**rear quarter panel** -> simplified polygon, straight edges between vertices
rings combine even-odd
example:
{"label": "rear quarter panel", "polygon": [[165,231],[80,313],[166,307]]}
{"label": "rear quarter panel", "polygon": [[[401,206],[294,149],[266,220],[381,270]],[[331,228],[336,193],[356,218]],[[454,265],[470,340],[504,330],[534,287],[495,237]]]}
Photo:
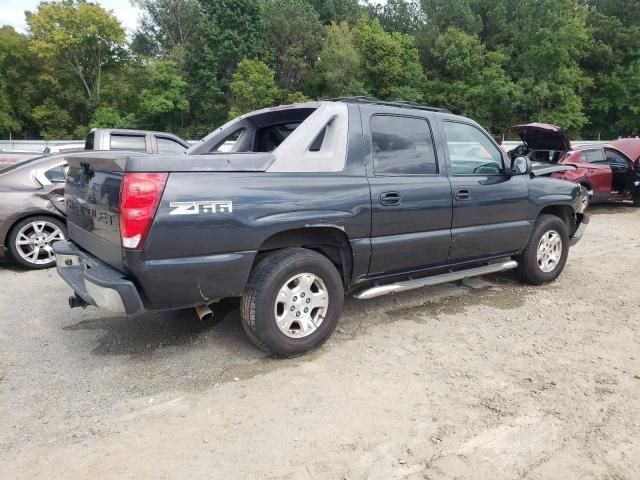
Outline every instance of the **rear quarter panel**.
{"label": "rear quarter panel", "polygon": [[[170,173],[158,211],[143,250],[138,253],[127,253],[124,266],[133,271],[149,302],[155,308],[178,303],[200,303],[206,299],[237,295],[246,282],[258,249],[268,238],[277,233],[301,228],[330,227],[340,229],[349,239],[354,257],[354,275],[367,273],[369,259],[369,243],[371,212],[369,189],[366,177],[337,174],[255,173],[183,173]],[[170,203],[191,201],[232,201],[232,211],[202,212],[195,214],[175,214],[176,209]],[[168,284],[174,284],[175,296],[171,288],[166,288]]]}

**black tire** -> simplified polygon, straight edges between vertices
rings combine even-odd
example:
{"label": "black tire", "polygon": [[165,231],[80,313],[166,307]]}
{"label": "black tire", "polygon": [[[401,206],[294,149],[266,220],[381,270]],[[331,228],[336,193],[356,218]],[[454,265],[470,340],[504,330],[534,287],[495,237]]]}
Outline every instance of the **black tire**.
{"label": "black tire", "polygon": [[23,228],[35,222],[46,222],[47,225],[51,225],[57,227],[62,234],[64,240],[67,236],[66,227],[63,221],[51,216],[41,215],[24,218],[18,222],[10,229],[6,242],[9,253],[14,263],[25,268],[32,269],[45,269],[55,266],[55,257],[48,259],[42,258],[41,261],[48,260],[44,263],[39,263],[31,262],[26,259],[19,253],[18,248],[20,248],[17,244],[19,234]]}
{"label": "black tire", "polygon": [[633,206],[636,207],[640,207],[640,196],[635,196],[637,197],[633,197]]}
{"label": "black tire", "polygon": [[[317,252],[301,248],[287,248],[270,254],[259,261],[252,271],[240,303],[240,314],[243,327],[251,341],[258,347],[277,357],[291,357],[306,353],[322,345],[331,335],[335,329],[342,312],[344,300],[344,288],[339,272],[330,260]],[[301,338],[293,338],[285,334],[276,324],[276,301],[281,288],[285,288],[289,279],[303,273],[311,273],[321,280],[326,288],[328,302],[323,319],[315,331]]]}
{"label": "black tire", "polygon": [[[569,248],[569,237],[567,225],[560,218],[553,215],[543,214],[536,220],[532,234],[526,247],[518,259],[518,264],[517,274],[520,280],[526,283],[535,285],[539,285],[553,281],[558,277],[564,268],[567,259]],[[555,231],[559,235],[562,249],[559,259],[552,270],[547,272],[543,271],[538,262],[537,250],[543,236]]]}

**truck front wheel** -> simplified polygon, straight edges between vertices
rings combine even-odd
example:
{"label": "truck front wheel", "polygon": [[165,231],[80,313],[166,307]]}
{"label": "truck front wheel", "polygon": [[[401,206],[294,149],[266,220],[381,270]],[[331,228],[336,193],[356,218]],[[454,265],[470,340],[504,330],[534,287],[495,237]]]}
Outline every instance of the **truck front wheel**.
{"label": "truck front wheel", "polygon": [[568,256],[569,242],[568,229],[565,223],[558,216],[544,214],[537,219],[531,236],[525,249],[518,259],[519,266],[517,272],[520,280],[526,283],[537,285],[553,281],[558,277],[564,268]]}
{"label": "truck front wheel", "polygon": [[274,252],[261,259],[252,272],[241,301],[241,320],[248,337],[259,347],[277,357],[290,357],[308,352],[322,345],[331,335],[335,329],[342,311],[344,296],[343,284],[339,272],[330,260],[317,252],[301,248],[289,248]]}

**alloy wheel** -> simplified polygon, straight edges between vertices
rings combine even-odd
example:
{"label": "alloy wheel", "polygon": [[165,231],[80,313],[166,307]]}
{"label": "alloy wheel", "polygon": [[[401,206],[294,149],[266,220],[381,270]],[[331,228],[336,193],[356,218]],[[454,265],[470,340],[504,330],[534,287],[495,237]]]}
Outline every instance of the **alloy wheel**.
{"label": "alloy wheel", "polygon": [[322,279],[313,273],[301,273],[292,277],[283,284],[279,291],[275,301],[274,312],[277,325],[281,332],[290,338],[304,338],[315,332],[321,325],[327,313],[329,304],[329,294],[326,286]]}
{"label": "alloy wheel", "polygon": [[43,220],[36,220],[25,225],[18,231],[15,240],[16,251],[24,261],[34,265],[43,265],[55,262],[55,256],[52,247],[53,242],[65,239],[64,233],[58,226],[51,222]]}
{"label": "alloy wheel", "polygon": [[543,234],[538,244],[537,251],[537,262],[541,271],[545,273],[550,273],[557,267],[562,255],[562,251],[563,247],[562,243],[562,239],[557,231],[553,230],[549,230]]}

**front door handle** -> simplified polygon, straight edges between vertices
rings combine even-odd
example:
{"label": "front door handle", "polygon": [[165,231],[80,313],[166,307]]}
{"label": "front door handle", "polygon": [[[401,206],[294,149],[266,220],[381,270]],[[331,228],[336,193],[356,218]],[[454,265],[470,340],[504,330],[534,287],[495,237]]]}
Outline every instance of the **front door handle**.
{"label": "front door handle", "polygon": [[467,189],[460,189],[455,192],[455,199],[458,200],[468,200],[470,197],[470,191]]}
{"label": "front door handle", "polygon": [[395,206],[401,204],[401,198],[399,192],[385,192],[380,195],[380,204],[388,206]]}

